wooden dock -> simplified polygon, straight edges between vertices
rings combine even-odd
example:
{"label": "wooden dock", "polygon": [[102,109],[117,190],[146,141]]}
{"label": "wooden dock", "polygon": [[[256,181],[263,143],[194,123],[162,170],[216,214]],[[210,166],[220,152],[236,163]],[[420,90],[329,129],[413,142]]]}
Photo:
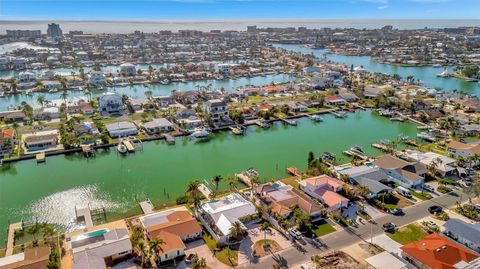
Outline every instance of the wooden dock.
{"label": "wooden dock", "polygon": [[150,200],[148,199],[139,203],[142,210],[144,214],[150,214],[154,212],[154,207]]}
{"label": "wooden dock", "polygon": [[132,142],[129,141],[131,140],[123,140],[122,142],[125,146],[127,148],[128,152],[133,152],[135,151],[135,147]]}
{"label": "wooden dock", "polygon": [[287,171],[292,175],[299,177],[301,176],[296,167],[290,167],[286,169],[288,170]]}
{"label": "wooden dock", "polygon": [[89,206],[82,208],[77,208],[75,205],[75,212],[77,220],[77,222],[80,218],[80,220],[84,220],[85,223],[87,228],[92,227],[94,226],[92,217],[91,210]]}
{"label": "wooden dock", "polygon": [[235,174],[235,178],[236,177],[242,182],[248,186],[251,187],[251,181],[249,177],[245,175],[240,173],[241,174]]}
{"label": "wooden dock", "polygon": [[5,256],[11,256],[13,253],[14,247],[15,231],[20,230],[23,228],[22,222],[18,222],[9,225],[7,241],[7,245],[6,252]]}
{"label": "wooden dock", "polygon": [[41,152],[35,155],[36,157],[36,159],[37,163],[41,163],[46,162],[46,159],[45,152]]}
{"label": "wooden dock", "polygon": [[164,137],[168,145],[169,144],[175,144],[175,137],[169,134],[164,134]]}
{"label": "wooden dock", "polygon": [[210,197],[211,191],[205,184],[201,183],[198,187],[198,189],[209,201]]}
{"label": "wooden dock", "polygon": [[291,119],[280,118],[281,121],[287,124],[292,126],[296,126],[297,124],[297,122],[295,120]]}

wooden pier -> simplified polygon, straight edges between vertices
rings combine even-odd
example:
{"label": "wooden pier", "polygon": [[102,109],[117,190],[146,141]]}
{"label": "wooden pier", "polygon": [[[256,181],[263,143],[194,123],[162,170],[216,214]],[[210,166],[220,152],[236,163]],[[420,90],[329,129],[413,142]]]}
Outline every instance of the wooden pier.
{"label": "wooden pier", "polygon": [[141,208],[143,213],[146,214],[150,214],[154,212],[154,207],[152,203],[149,199],[146,200],[139,203],[139,204]]}
{"label": "wooden pier", "polygon": [[6,252],[5,256],[10,256],[13,254],[14,246],[15,235],[15,231],[24,229],[23,228],[23,226],[22,222],[18,222],[9,225],[7,241],[7,245]]}
{"label": "wooden pier", "polygon": [[82,151],[85,157],[89,158],[90,157],[95,157],[95,151],[93,147],[93,145],[81,145]]}
{"label": "wooden pier", "polygon": [[87,228],[92,227],[94,226],[91,211],[90,206],[89,206],[82,208],[77,208],[75,205],[75,212],[77,220],[83,220],[85,223]]}
{"label": "wooden pier", "polygon": [[295,120],[291,119],[280,118],[281,121],[287,124],[292,126],[296,126],[297,124],[297,122]]}
{"label": "wooden pier", "polygon": [[171,144],[175,144],[175,137],[169,134],[164,134],[164,137],[167,143],[168,144],[173,145]]}
{"label": "wooden pier", "polygon": [[210,197],[211,191],[205,184],[201,183],[198,187],[198,189],[209,201]]}
{"label": "wooden pier", "polygon": [[45,152],[41,152],[35,155],[36,157],[37,164],[38,163],[42,163],[46,162],[46,159]]}
{"label": "wooden pier", "polygon": [[241,174],[235,174],[235,178],[236,177],[242,182],[248,186],[251,187],[251,182],[250,178],[246,175],[239,173]]}

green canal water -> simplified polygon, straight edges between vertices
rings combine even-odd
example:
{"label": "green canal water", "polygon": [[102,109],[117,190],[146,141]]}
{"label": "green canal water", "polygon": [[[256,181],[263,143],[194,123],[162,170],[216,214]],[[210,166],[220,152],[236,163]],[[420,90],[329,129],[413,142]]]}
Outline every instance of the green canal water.
{"label": "green canal water", "polygon": [[124,157],[118,154],[114,148],[99,152],[95,159],[85,159],[79,154],[73,155],[49,157],[45,164],[37,165],[34,160],[20,162],[2,167],[0,173],[0,237],[5,239],[7,223],[23,220],[31,220],[46,221],[60,225],[66,229],[75,228],[75,206],[105,206],[109,220],[122,217],[140,212],[137,200],[148,198],[157,206],[172,203],[178,197],[185,194],[185,188],[189,181],[209,179],[218,174],[226,177],[251,167],[256,168],[263,179],[281,178],[286,175],[285,167],[295,166],[301,169],[305,169],[308,151],[313,151],[317,156],[327,150],[336,153],[338,158],[344,158],[340,152],[354,145],[361,145],[370,156],[381,154],[369,145],[383,139],[393,139],[400,135],[416,136],[416,126],[410,123],[393,122],[370,111],[358,111],[349,114],[347,119],[339,119],[324,114],[324,122],[315,123],[306,118],[300,119],[297,126],[286,126],[280,123],[269,129],[265,130],[253,126],[249,127],[246,136],[234,136],[229,131],[215,134],[213,139],[205,143],[196,143],[185,138],[178,138],[176,145],[167,145],[162,141],[144,143],[144,150]]}

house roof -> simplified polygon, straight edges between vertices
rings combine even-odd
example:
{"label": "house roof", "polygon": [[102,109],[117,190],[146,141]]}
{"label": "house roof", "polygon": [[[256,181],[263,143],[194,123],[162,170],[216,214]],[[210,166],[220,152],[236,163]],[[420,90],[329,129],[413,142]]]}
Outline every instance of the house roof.
{"label": "house roof", "polygon": [[463,262],[470,262],[480,257],[480,256],[460,245],[436,233],[427,236],[421,240],[407,244],[401,247],[402,251],[428,267],[434,269],[456,269],[456,265]]}
{"label": "house roof", "polygon": [[382,168],[389,169],[395,169],[402,168],[410,164],[410,163],[394,156],[389,154],[385,154],[387,155],[383,155],[380,159],[374,161],[375,165],[376,165]]}
{"label": "house roof", "polygon": [[480,144],[470,144],[464,143],[457,141],[453,140],[446,146],[449,148],[450,148],[458,150],[466,150],[470,151],[474,153],[479,153],[480,155]]}
{"label": "house roof", "polygon": [[362,177],[356,177],[352,179],[358,184],[367,187],[370,192],[374,194],[378,194],[378,193],[386,191],[390,191],[392,188],[383,184],[380,182],[376,180],[366,177],[360,176]]}
{"label": "house roof", "polygon": [[331,177],[327,175],[322,175],[320,176],[312,177],[305,179],[300,182],[300,184],[304,183],[313,186],[320,187],[326,185],[328,185],[336,189],[337,188],[341,187],[345,183],[335,178]]}
{"label": "house roof", "polygon": [[50,247],[43,246],[45,247],[37,247],[30,249],[26,249],[24,253],[14,255],[5,257],[0,259],[0,269],[42,269],[47,268],[47,265],[50,253]]}
{"label": "house roof", "polygon": [[168,232],[176,235],[182,237],[196,233],[200,233],[202,229],[196,220],[188,211],[184,210],[178,210],[166,215],[164,221],[154,225],[145,228],[150,236],[156,238],[161,238],[160,235],[163,232]]}
{"label": "house roof", "polygon": [[459,219],[449,219],[444,225],[445,229],[455,235],[461,237],[470,241],[480,246],[480,223],[472,224],[470,224]]}
{"label": "house roof", "polygon": [[321,188],[315,191],[322,199],[325,204],[329,207],[333,207],[339,204],[348,202],[349,200],[336,192]]}
{"label": "house roof", "polygon": [[32,135],[25,138],[24,140],[26,143],[30,143],[42,141],[54,139],[57,139],[58,137],[58,135],[56,134],[48,134],[44,135]]}
{"label": "house roof", "polygon": [[160,254],[161,253],[165,253],[176,249],[186,249],[186,247],[181,238],[176,234],[166,231],[163,230],[159,232],[157,237],[163,240],[163,244],[160,244],[158,249]]}

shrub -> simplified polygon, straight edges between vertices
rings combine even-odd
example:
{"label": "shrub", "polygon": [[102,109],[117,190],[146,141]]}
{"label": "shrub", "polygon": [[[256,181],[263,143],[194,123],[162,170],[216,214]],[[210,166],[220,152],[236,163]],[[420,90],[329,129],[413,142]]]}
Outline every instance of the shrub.
{"label": "shrub", "polygon": [[176,199],[176,204],[179,205],[188,203],[188,197],[184,195],[185,196],[181,196]]}
{"label": "shrub", "polygon": [[437,191],[441,193],[448,193],[452,191],[452,189],[448,187],[441,185],[437,187]]}

